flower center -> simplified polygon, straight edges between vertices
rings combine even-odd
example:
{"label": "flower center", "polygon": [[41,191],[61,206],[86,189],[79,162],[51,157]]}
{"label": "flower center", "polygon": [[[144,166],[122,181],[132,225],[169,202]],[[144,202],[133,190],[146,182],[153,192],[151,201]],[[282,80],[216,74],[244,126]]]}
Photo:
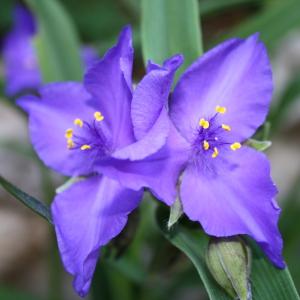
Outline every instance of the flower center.
{"label": "flower center", "polygon": [[95,111],[93,120],[89,122],[81,119],[77,117],[73,122],[77,129],[70,128],[66,129],[65,134],[66,141],[66,145],[69,150],[76,150],[85,151],[96,150],[104,155],[108,153],[110,148],[108,142],[107,133],[102,123],[104,119],[104,117],[100,111]]}
{"label": "flower center", "polygon": [[197,131],[197,136],[193,144],[196,154],[209,154],[212,159],[217,158],[222,147],[228,147],[229,150],[235,151],[242,147],[239,142],[229,143],[230,137],[231,126],[227,124],[220,122],[221,115],[225,114],[228,108],[217,105],[215,108],[216,112],[214,116],[209,119],[201,118],[199,121],[199,127]]}

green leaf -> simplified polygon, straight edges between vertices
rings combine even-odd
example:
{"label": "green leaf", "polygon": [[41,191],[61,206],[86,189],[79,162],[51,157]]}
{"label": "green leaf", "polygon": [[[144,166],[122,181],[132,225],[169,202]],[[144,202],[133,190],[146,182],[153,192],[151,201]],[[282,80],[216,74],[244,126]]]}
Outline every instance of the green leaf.
{"label": "green leaf", "polygon": [[297,28],[300,24],[300,1],[296,0],[287,0],[283,1],[270,1],[269,5],[265,5],[265,7],[262,11],[243,23],[238,25],[235,29],[225,36],[222,37],[221,40],[231,37],[236,36],[242,37],[246,37],[256,32],[260,32],[261,38],[266,44],[270,49],[277,45],[278,40],[293,28]]}
{"label": "green leaf", "polygon": [[52,219],[49,207],[45,204],[24,192],[9,182],[0,175],[0,184],[6,191],[24,204],[36,213],[45,219],[51,224],[52,224]]}
{"label": "green leaf", "polygon": [[35,300],[39,299],[35,297],[26,293],[19,291],[16,290],[11,288],[5,287],[0,286],[0,299],[11,300]]}
{"label": "green leaf", "polygon": [[276,130],[284,119],[284,118],[292,105],[298,100],[298,96],[300,95],[300,73],[298,73],[289,83],[284,90],[279,99],[278,103],[271,108],[271,112],[268,118],[270,122],[272,125],[272,132],[276,131]]}
{"label": "green leaf", "polygon": [[[195,266],[202,281],[211,300],[227,300],[231,299],[218,285],[210,274],[205,263],[205,255],[208,243],[208,238],[200,228],[192,229],[177,223],[177,226],[172,227],[172,230],[168,231],[165,221],[168,217],[168,212],[160,206],[157,212],[157,219],[158,225],[164,235],[172,244],[185,253]],[[281,270],[275,267],[267,260],[258,246],[251,240],[247,238],[248,244],[252,250],[252,270],[250,280],[251,280],[253,300],[298,300],[300,299],[295,287],[293,281],[287,268]]]}
{"label": "green leaf", "polygon": [[264,1],[260,0],[212,0],[201,0],[199,1],[200,11],[201,15],[207,15],[214,14],[219,12],[224,13],[224,11],[240,6],[247,6],[251,5],[260,4]]}
{"label": "green leaf", "polygon": [[189,65],[202,54],[202,46],[200,26],[199,21],[198,4],[197,0],[181,1],[183,0],[142,0],[142,12],[141,35],[143,56],[145,64],[151,59],[156,63],[160,64],[169,57],[175,54],[182,53],[185,59],[184,66],[185,67],[180,69],[182,70]]}
{"label": "green leaf", "polygon": [[75,80],[81,80],[82,76],[82,69],[79,51],[79,44],[75,29],[68,15],[58,1],[54,0],[49,1],[33,0],[25,0],[34,13],[38,20],[38,35],[35,40],[35,45],[37,49],[39,60],[44,82]]}

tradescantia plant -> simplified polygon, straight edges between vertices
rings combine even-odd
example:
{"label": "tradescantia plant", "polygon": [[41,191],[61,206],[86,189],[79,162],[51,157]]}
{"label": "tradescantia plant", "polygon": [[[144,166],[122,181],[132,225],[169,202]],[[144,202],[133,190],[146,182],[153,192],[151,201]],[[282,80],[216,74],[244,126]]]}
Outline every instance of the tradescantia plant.
{"label": "tradescantia plant", "polygon": [[[273,91],[272,72],[266,48],[256,33],[245,39],[234,38],[224,42],[202,55],[200,38],[199,25],[198,17],[190,7],[197,8],[197,1],[156,1],[143,0],[142,38],[145,56],[148,61],[144,77],[133,87],[133,57],[132,34],[130,26],[123,28],[115,45],[86,71],[82,82],[69,81],[67,77],[55,83],[38,83],[27,88],[37,88],[36,95],[25,95],[16,102],[28,115],[31,141],[35,151],[46,166],[73,179],[70,183],[59,189],[51,205],[51,210],[0,177],[2,186],[54,225],[60,254],[65,268],[74,278],[73,285],[77,294],[84,298],[89,292],[96,266],[104,246],[119,235],[126,225],[130,213],[140,205],[145,189],[172,210],[168,228],[164,222],[166,213],[158,209],[156,219],[162,234],[192,260],[211,299],[292,299],[299,299],[282,256],[282,238],[277,226],[280,210],[275,200],[277,189],[270,176],[270,165],[265,155],[252,148],[265,143],[249,139],[264,122],[268,111]],[[52,23],[41,22],[43,14],[55,12],[60,6],[28,0],[29,5],[38,16],[41,28],[37,52],[42,74],[46,70],[43,52],[49,40],[45,37],[51,30]],[[165,18],[169,8],[189,30],[189,35],[175,28],[174,22],[163,22],[164,31],[156,33],[157,23],[152,27],[152,22],[161,22],[158,16]],[[13,81],[18,74],[10,71],[10,41],[6,47],[7,69]],[[172,47],[174,35],[176,41],[188,39],[191,47]],[[164,44],[156,46],[151,42],[155,33]],[[265,286],[260,286],[257,276],[268,277]],[[267,298],[275,287],[277,298]],[[249,236],[258,243],[260,248],[244,237]],[[179,69],[187,56],[186,69]],[[34,49],[30,48],[30,55],[37,59]],[[30,71],[37,75],[41,71],[37,68]],[[147,14],[157,12],[153,19]],[[175,80],[178,69],[182,75]],[[152,61],[159,57],[164,61]],[[18,31],[17,38],[24,33]],[[194,220],[197,225],[190,228]],[[252,273],[252,251],[254,265]]]}

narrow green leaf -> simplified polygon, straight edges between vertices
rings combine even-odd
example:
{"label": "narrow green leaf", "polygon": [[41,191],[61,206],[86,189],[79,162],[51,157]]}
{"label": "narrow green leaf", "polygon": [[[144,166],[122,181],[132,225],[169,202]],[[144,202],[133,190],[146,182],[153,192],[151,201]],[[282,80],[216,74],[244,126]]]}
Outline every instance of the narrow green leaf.
{"label": "narrow green leaf", "polygon": [[[167,228],[165,221],[168,217],[168,211],[166,211],[160,207],[157,212],[157,220],[159,227],[166,238],[175,246],[187,255],[187,256],[192,262],[197,270],[199,275],[202,280],[210,299],[213,300],[228,300],[230,299],[212,277],[209,272],[205,263],[205,255],[208,243],[208,238],[200,228],[193,229],[189,229],[178,223],[169,231]],[[297,292],[290,274],[287,268],[281,270],[275,267],[267,260],[258,246],[251,240],[247,239],[252,251],[252,270],[250,279],[251,281],[253,300],[300,300],[299,296]]]}
{"label": "narrow green leaf", "polygon": [[45,204],[24,192],[9,182],[0,175],[0,184],[6,191],[32,210],[39,215],[45,219],[51,224],[52,224],[52,219],[49,207]]}
{"label": "narrow green leaf", "polygon": [[0,299],[11,300],[35,300],[39,299],[37,298],[22,291],[21,291],[6,287],[7,286],[0,286]]}
{"label": "narrow green leaf", "polygon": [[300,24],[300,1],[296,0],[286,0],[284,1],[270,1],[269,5],[265,5],[265,7],[262,11],[243,23],[238,26],[228,34],[225,36],[221,37],[221,40],[231,37],[236,36],[242,37],[246,37],[256,32],[261,32],[261,38],[266,44],[270,49],[277,45],[278,40],[293,28],[297,28]]}
{"label": "narrow green leaf", "polygon": [[181,1],[183,0],[142,0],[142,13],[141,34],[143,57],[146,65],[149,59],[160,64],[167,58],[175,54],[181,53],[185,56],[184,68],[189,65],[202,54],[202,41],[199,20],[199,10],[197,0]]}
{"label": "narrow green leaf", "polygon": [[289,83],[286,87],[281,95],[280,95],[278,103],[271,108],[271,112],[268,118],[270,122],[272,125],[272,132],[276,131],[276,130],[280,125],[286,114],[292,106],[298,99],[298,97],[300,94],[300,73],[298,73]]}
{"label": "narrow green leaf", "polygon": [[224,11],[231,9],[238,6],[246,6],[253,5],[262,4],[263,0],[212,0],[200,0],[199,2],[201,15],[207,15],[216,13],[220,12],[224,13]]}
{"label": "narrow green leaf", "polygon": [[58,1],[54,0],[49,1],[41,0],[26,0],[26,1],[38,20],[38,35],[35,41],[35,45],[37,49],[41,71],[43,76],[44,82],[75,80],[81,80],[82,76],[82,69],[79,51],[79,44],[75,29],[68,15]]}

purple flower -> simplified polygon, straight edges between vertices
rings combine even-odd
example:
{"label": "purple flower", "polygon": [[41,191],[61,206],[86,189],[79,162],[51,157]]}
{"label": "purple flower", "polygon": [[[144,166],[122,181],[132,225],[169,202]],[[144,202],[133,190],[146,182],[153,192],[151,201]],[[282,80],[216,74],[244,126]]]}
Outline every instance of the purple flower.
{"label": "purple flower", "polygon": [[259,40],[257,34],[245,40],[239,39],[231,39],[214,48],[196,61],[184,72],[175,88],[170,101],[170,118],[188,145],[187,150],[189,154],[182,176],[182,182],[180,188],[180,196],[185,214],[192,220],[200,222],[206,232],[210,235],[220,237],[242,234],[248,235],[255,239],[273,263],[279,267],[284,267],[282,255],[282,241],[277,225],[280,210],[275,201],[277,190],[270,176],[270,166],[266,156],[242,144],[245,140],[253,135],[256,130],[264,121],[268,111],[273,89],[271,68],[265,47]]}
{"label": "purple flower", "polygon": [[[6,83],[6,92],[8,96],[13,96],[25,90],[36,89],[42,85],[42,79],[38,64],[38,60],[35,48],[33,44],[34,38],[37,31],[37,25],[32,14],[24,7],[20,5],[15,7],[13,19],[14,19],[14,27],[7,35],[3,44],[3,55]],[[85,46],[81,47],[81,58],[86,70],[87,69],[92,66],[94,62],[98,59],[98,55],[93,47]]]}
{"label": "purple flower", "polygon": [[6,81],[6,93],[10,96],[14,95],[23,90],[36,88],[40,86],[41,82],[41,75],[39,71],[37,59],[33,43],[33,37],[36,31],[36,25],[32,16],[23,6],[17,5],[14,11],[14,26],[11,32],[6,37],[3,44],[3,56]]}
{"label": "purple flower", "polygon": [[46,85],[40,89],[40,97],[26,96],[19,100],[19,105],[29,113],[29,124],[31,140],[36,151],[46,165],[67,176],[82,176],[86,178],[75,183],[69,188],[56,196],[52,205],[52,211],[60,252],[66,270],[74,276],[74,287],[80,296],[87,295],[101,247],[121,232],[127,221],[128,214],[137,207],[142,197],[144,187],[148,187],[160,199],[171,206],[176,196],[176,182],[187,155],[180,146],[185,146],[184,141],[171,124],[166,107],[174,73],[182,63],[182,56],[178,55],[166,61],[162,67],[157,66],[149,68],[149,71],[133,92],[132,85],[132,75],[133,53],[130,28],[124,28],[116,45],[107,52],[105,56],[86,73],[84,84],[71,82]]}

